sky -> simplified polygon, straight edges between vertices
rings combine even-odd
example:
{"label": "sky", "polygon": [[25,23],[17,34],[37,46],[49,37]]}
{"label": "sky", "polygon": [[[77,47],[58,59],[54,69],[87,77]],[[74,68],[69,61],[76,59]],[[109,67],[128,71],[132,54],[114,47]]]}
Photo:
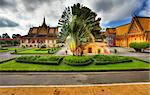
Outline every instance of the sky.
{"label": "sky", "polygon": [[8,33],[11,37],[12,34],[18,34],[25,35],[29,32],[29,28],[35,26],[40,26],[42,23],[45,16],[47,25],[54,27],[58,25],[58,19],[59,21],[61,15],[65,8],[66,7],[71,6],[74,4],[80,3],[84,6],[88,7],[98,15],[96,16],[101,18],[100,25],[102,28],[113,27],[128,23],[130,23],[131,20],[133,15],[150,17],[150,0],[0,0],[0,35],[4,33]]}

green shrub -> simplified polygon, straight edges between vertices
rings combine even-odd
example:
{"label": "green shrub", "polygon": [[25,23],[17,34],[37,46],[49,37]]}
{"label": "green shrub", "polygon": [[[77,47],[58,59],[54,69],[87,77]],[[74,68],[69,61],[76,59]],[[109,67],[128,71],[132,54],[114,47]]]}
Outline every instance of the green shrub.
{"label": "green shrub", "polygon": [[141,50],[149,47],[150,45],[149,43],[145,42],[133,42],[129,44],[129,48],[130,47],[135,49],[135,51],[140,52],[141,52]]}
{"label": "green shrub", "polygon": [[132,62],[132,59],[131,59],[127,57],[120,56],[108,55],[97,55],[93,57],[94,61],[95,64],[98,65],[111,64],[121,63],[128,62]]}
{"label": "green shrub", "polygon": [[23,56],[18,58],[17,57],[16,62],[27,63],[40,64],[54,65],[59,65],[63,58],[64,57],[56,56],[45,56],[47,57],[41,56]]}
{"label": "green shrub", "polygon": [[91,64],[93,60],[92,59],[90,56],[67,56],[63,59],[63,63],[74,66],[83,66]]}
{"label": "green shrub", "polygon": [[40,49],[35,49],[35,51],[47,51],[47,49],[45,48],[38,48]]}
{"label": "green shrub", "polygon": [[45,44],[40,47],[41,48],[46,48],[46,45]]}
{"label": "green shrub", "polygon": [[35,51],[47,51],[48,54],[52,54],[56,53],[59,49],[59,48],[52,47],[54,48],[47,48],[49,49],[43,48],[35,49]]}
{"label": "green shrub", "polygon": [[9,50],[6,48],[0,48],[0,50]]}

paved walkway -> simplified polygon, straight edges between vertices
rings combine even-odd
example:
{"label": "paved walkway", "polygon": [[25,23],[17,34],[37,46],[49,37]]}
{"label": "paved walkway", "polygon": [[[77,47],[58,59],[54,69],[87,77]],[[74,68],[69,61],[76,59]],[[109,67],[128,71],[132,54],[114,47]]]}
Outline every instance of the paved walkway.
{"label": "paved walkway", "polygon": [[147,60],[150,61],[150,53],[143,53],[135,52],[134,49],[130,48],[114,47],[111,47],[109,48],[112,54],[116,54],[114,53],[114,49],[117,49],[117,54],[116,55],[126,56],[130,56],[138,58],[143,60]]}
{"label": "paved walkway", "polygon": [[0,53],[0,61],[2,61],[6,60],[20,56],[21,55],[17,55],[11,54],[12,51],[8,52],[4,52]]}
{"label": "paved walkway", "polygon": [[72,55],[72,53],[69,49],[68,51],[67,48],[66,47],[63,47],[55,54],[60,56],[61,55],[63,55],[61,56],[66,55],[66,51],[65,53],[66,49],[67,51],[67,55]]}
{"label": "paved walkway", "polygon": [[80,85],[85,84],[83,85],[90,84],[101,84],[118,83],[122,83],[139,82],[146,82],[150,81],[149,76],[150,71],[127,71],[123,72],[119,71],[121,72],[68,72],[64,73],[56,72],[21,72],[16,73],[14,72],[0,72],[0,85],[36,85]]}
{"label": "paved walkway", "polygon": [[[112,54],[114,54],[114,49],[117,49],[117,55],[125,56],[129,56],[136,57],[143,60],[146,60],[150,61],[150,53],[138,53],[134,52],[134,49],[130,48],[115,47],[111,47],[109,48]],[[17,57],[22,55],[9,54],[13,51],[9,51],[11,52],[4,52],[0,53],[0,61],[6,60],[12,58]],[[66,55],[65,50],[66,52],[66,47],[62,47],[55,55],[59,55],[60,57],[60,55],[65,56]],[[72,52],[69,50],[67,50],[67,55],[72,55]]]}

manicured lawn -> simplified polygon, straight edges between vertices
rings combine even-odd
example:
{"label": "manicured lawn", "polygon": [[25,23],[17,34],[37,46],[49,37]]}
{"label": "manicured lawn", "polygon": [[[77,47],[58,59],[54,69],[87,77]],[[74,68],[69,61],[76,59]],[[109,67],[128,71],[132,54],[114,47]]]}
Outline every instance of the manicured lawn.
{"label": "manicured lawn", "polygon": [[23,63],[19,63],[14,60],[10,61],[0,64],[0,71],[103,71],[107,70],[105,71],[111,70],[109,71],[114,70],[131,70],[146,69],[150,69],[150,64],[140,61],[136,60],[133,59],[133,62],[120,63],[116,64],[99,65],[92,64],[85,66],[72,66],[65,64],[61,63],[60,65],[47,65],[33,64]]}
{"label": "manicured lawn", "polygon": [[36,49],[31,49],[27,50],[18,52],[18,54],[32,54],[30,53],[35,54],[48,54],[48,51],[36,51]]}
{"label": "manicured lawn", "polygon": [[[41,49],[41,50],[37,48],[33,48],[33,49],[24,50],[24,51],[17,52],[17,54],[48,54],[48,49]],[[51,52],[51,54],[55,53],[60,49],[58,48],[57,48]],[[49,51],[52,49],[50,48],[49,47],[50,50]]]}
{"label": "manicured lawn", "polygon": [[3,52],[15,51],[15,49],[18,51],[23,51],[28,49],[26,48],[14,47],[4,47],[0,49],[0,53]]}
{"label": "manicured lawn", "polygon": [[5,52],[12,51],[19,48],[14,47],[10,47],[9,49],[8,47],[6,48],[0,49],[0,52]]}

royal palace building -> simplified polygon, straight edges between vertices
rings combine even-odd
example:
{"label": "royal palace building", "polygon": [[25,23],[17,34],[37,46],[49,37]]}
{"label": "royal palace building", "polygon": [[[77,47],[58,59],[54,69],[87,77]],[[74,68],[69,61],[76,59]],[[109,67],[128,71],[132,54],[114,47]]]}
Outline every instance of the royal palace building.
{"label": "royal palace building", "polygon": [[128,47],[131,42],[150,42],[150,17],[140,17],[134,16],[136,17],[133,17],[130,23],[126,24],[113,28],[107,28],[106,31],[107,37],[107,41],[109,46],[115,46]]}
{"label": "royal palace building", "polygon": [[56,41],[58,36],[58,27],[50,27],[46,25],[45,19],[44,17],[43,23],[42,25],[38,27],[34,27],[30,28],[30,29],[27,35],[21,37],[20,44],[20,46],[31,47],[38,47],[38,48],[44,45],[47,47],[54,47],[56,45]]}

